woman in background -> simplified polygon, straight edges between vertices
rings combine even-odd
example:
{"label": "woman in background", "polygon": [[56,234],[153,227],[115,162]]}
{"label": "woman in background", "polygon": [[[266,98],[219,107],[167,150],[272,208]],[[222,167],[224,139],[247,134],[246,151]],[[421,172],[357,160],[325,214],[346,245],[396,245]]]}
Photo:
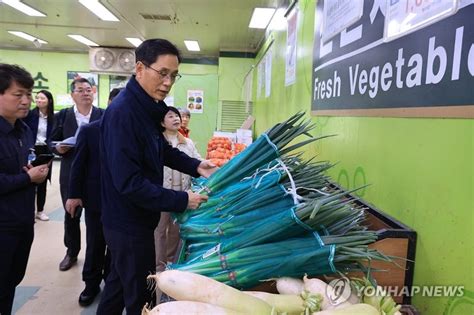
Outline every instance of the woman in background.
{"label": "woman in background", "polygon": [[[163,271],[166,263],[176,261],[180,241],[179,234],[179,228],[178,224],[174,222],[169,212],[162,212],[158,226],[155,231],[155,245],[157,270]],[[181,114],[176,108],[169,106],[169,110],[165,115],[161,123],[163,130],[163,134],[165,138],[171,146],[176,148],[185,153],[189,156],[194,158],[201,159],[201,158],[192,140],[184,137],[179,131],[182,124]],[[191,177],[178,171],[166,167],[164,168],[163,187],[165,188],[180,191],[185,191],[190,189],[191,185]]]}
{"label": "woman in background", "polygon": [[190,111],[188,109],[184,108],[180,108],[177,110],[179,110],[181,117],[182,122],[181,127],[179,130],[179,133],[183,135],[184,137],[189,138],[189,135],[190,131],[188,127],[191,115]]}
{"label": "woman in background", "polygon": [[[24,122],[31,128],[35,143],[34,149],[37,156],[40,154],[51,154],[48,144],[47,145],[54,121],[54,102],[52,94],[46,90],[40,90],[35,97],[36,108],[32,109],[24,120]],[[43,212],[46,199],[46,194],[47,180],[37,185],[36,194],[37,192],[36,201],[37,209],[36,218],[42,221],[48,221],[49,217]],[[51,176],[52,164],[47,177],[47,179],[51,180]]]}

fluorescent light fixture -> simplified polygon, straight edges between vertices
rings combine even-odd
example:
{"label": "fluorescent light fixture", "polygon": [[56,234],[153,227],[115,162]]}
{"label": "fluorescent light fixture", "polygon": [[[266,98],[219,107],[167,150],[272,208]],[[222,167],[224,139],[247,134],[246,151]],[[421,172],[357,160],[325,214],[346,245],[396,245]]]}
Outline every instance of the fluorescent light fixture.
{"label": "fluorescent light fixture", "polygon": [[99,46],[98,44],[81,35],[68,34],[67,36],[88,46]]}
{"label": "fluorescent light fixture", "polygon": [[79,2],[97,16],[102,20],[107,21],[119,21],[119,19],[97,0],[79,0]]}
{"label": "fluorescent light fixture", "polygon": [[130,43],[136,47],[138,47],[143,41],[140,39],[139,38],[127,37],[126,40],[130,42]]}
{"label": "fluorescent light fixture", "polygon": [[255,8],[252,15],[251,20],[249,24],[249,28],[265,29],[269,23],[274,14],[275,10],[274,8]]}
{"label": "fluorescent light fixture", "polygon": [[200,49],[198,41],[190,40],[184,40],[184,42],[188,51],[200,51]]}
{"label": "fluorescent light fixture", "polygon": [[2,0],[0,3],[3,3],[8,5],[22,12],[27,15],[31,16],[42,17],[46,17],[46,15],[27,5],[23,3],[18,0]]}
{"label": "fluorescent light fixture", "polygon": [[32,42],[36,41],[42,44],[47,44],[47,42],[45,41],[28,34],[20,31],[8,31],[8,33],[9,33],[27,40]]}

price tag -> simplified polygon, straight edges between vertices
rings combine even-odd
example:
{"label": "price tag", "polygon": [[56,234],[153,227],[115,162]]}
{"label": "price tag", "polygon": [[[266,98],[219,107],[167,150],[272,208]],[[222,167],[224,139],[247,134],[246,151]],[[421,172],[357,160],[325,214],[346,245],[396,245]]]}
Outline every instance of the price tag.
{"label": "price tag", "polygon": [[455,13],[458,7],[458,0],[387,0],[387,8],[384,31],[384,40],[387,42],[407,34],[443,19]]}

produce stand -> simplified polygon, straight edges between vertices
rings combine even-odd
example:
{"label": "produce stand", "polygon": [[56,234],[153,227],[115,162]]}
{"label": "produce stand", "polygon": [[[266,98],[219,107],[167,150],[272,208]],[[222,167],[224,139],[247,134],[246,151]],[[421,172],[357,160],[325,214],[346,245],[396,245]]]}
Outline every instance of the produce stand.
{"label": "produce stand", "polygon": [[[372,265],[373,268],[385,270],[380,272],[375,272],[371,275],[377,280],[377,285],[403,288],[405,285],[410,291],[413,284],[416,248],[417,234],[414,230],[361,199],[356,197],[353,202],[358,205],[366,208],[367,217],[366,224],[372,230],[376,230],[380,239],[369,247],[377,249],[386,255],[395,256],[406,260],[396,260],[400,267],[390,263],[380,262],[374,262]],[[398,297],[394,296],[394,300],[399,304],[411,304],[411,296]],[[343,189],[336,184],[331,183],[334,188]]]}

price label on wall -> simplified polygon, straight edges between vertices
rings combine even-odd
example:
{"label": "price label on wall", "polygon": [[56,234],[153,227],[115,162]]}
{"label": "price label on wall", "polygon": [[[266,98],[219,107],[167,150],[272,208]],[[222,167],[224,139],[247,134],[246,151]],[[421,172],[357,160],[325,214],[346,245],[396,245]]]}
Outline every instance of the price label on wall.
{"label": "price label on wall", "polygon": [[458,5],[458,0],[387,0],[387,13],[385,21],[384,36],[385,41],[390,41],[394,39],[436,22],[453,14],[456,12]]}
{"label": "price label on wall", "polygon": [[362,17],[363,9],[364,0],[324,0],[323,20],[322,39],[325,42],[356,22]]}

